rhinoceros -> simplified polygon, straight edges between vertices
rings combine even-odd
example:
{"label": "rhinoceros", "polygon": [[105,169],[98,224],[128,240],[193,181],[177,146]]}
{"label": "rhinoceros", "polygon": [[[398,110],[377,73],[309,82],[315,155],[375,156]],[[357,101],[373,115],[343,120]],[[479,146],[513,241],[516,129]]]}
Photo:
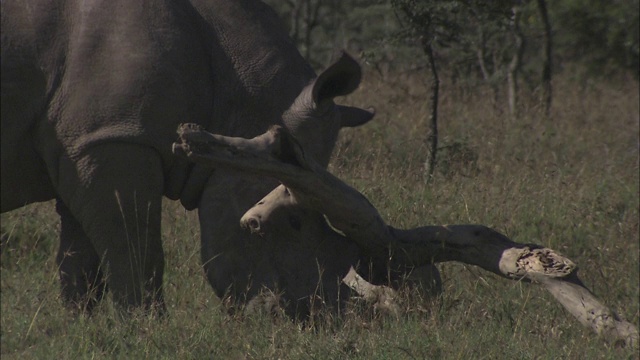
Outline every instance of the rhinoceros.
{"label": "rhinoceros", "polygon": [[[373,111],[334,104],[333,98],[351,93],[360,85],[361,69],[357,62],[345,53],[318,76],[297,50],[272,9],[258,1],[193,0],[189,1],[63,0],[2,1],[1,207],[2,213],[31,203],[55,199],[61,222],[58,261],[63,299],[71,305],[90,309],[108,287],[116,302],[126,307],[163,305],[162,283],[164,262],[160,230],[162,198],[179,199],[187,210],[198,208],[202,237],[202,257],[206,274],[217,295],[249,300],[264,288],[275,290],[291,290],[297,298],[312,286],[283,273],[306,261],[317,273],[316,262],[311,260],[317,249],[289,249],[275,257],[281,243],[266,244],[241,228],[239,221],[243,213],[278,184],[274,179],[248,177],[233,171],[192,164],[172,154],[171,146],[180,122],[198,123],[209,131],[230,136],[251,137],[262,133],[274,124],[287,128],[320,164],[326,165],[341,127],[362,125],[372,118]],[[289,221],[296,222],[294,210]]]}
{"label": "rhinoceros", "polygon": [[282,306],[290,316],[310,315],[315,305],[340,305],[351,290],[370,299],[391,294],[365,281],[394,283],[395,277],[416,268],[426,269],[419,278],[437,286],[438,274],[433,263],[454,260],[476,265],[510,279],[539,282],[585,325],[608,338],[638,345],[638,330],[602,304],[578,279],[576,264],[552,250],[533,244],[520,244],[483,225],[426,226],[403,230],[387,225],[366,197],[325,170],[340,127],[361,125],[373,118],[373,111],[334,104],[333,98],[353,92],[362,78],[359,64],[345,53],[317,77],[295,48],[270,8],[257,1],[192,0],[131,2],[119,0],[71,1],[28,0],[2,3],[1,211],[8,211],[30,203],[54,199],[61,219],[59,265],[63,299],[73,307],[89,311],[109,286],[116,302],[125,308],[141,306],[163,309],[162,282],[164,263],[160,229],[161,198],[179,199],[186,209],[199,209],[203,270],[216,293],[249,308]]}

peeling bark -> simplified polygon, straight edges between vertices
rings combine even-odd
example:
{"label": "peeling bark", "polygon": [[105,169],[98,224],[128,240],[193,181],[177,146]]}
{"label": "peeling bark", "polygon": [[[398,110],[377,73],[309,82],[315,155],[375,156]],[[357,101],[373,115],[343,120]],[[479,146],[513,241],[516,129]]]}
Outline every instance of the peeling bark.
{"label": "peeling bark", "polygon": [[[300,144],[282,127],[272,127],[268,132],[252,139],[235,138],[205,133],[197,125],[187,124],[179,127],[180,143],[174,143],[173,152],[195,162],[243,171],[250,174],[277,178],[283,183],[244,215],[241,224],[253,232],[268,231],[268,226],[282,226],[278,221],[271,222],[270,213],[284,206],[300,206],[313,209],[323,214],[332,227],[357,244],[363,252],[374,258],[390,257],[392,264],[418,266],[447,261],[456,261],[475,265],[509,279],[533,281],[542,285],[570,312],[583,324],[610,341],[625,343],[632,346],[638,346],[638,331],[634,325],[623,320],[599,301],[582,283],[577,275],[577,266],[570,260],[550,249],[537,245],[516,243],[497,231],[481,225],[426,226],[413,229],[397,229],[387,225],[372,204],[359,192],[328,172],[307,155]],[[358,277],[350,272],[344,281],[349,285],[358,285]],[[358,293],[365,297],[377,296],[362,285]]]}

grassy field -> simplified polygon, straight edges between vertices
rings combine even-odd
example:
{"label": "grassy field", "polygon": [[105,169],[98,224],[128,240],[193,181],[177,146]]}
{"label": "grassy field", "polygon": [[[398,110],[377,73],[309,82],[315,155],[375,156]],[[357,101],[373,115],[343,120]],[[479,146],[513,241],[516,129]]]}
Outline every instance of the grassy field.
{"label": "grassy field", "polygon": [[[605,303],[630,322],[639,323],[639,170],[638,166],[639,98],[636,80],[584,83],[580,86],[568,79],[556,79],[552,118],[544,119],[534,102],[523,99],[520,119],[511,120],[481,92],[465,93],[446,86],[442,90],[440,122],[442,153],[435,181],[426,186],[423,177],[428,92],[417,76],[382,80],[370,73],[360,91],[344,102],[363,106],[374,105],[379,112],[375,121],[362,128],[346,130],[341,137],[330,170],[366,194],[387,221],[399,228],[430,224],[481,223],[495,228],[519,242],[535,242],[558,250],[579,264],[582,279]],[[259,316],[244,318],[225,315],[219,302],[204,279],[199,261],[199,235],[195,213],[187,213],[175,203],[166,202],[163,223],[167,265],[165,288],[170,317],[160,320],[139,316],[120,321],[110,300],[101,303],[93,317],[76,317],[61,308],[55,261],[57,221],[52,203],[40,204],[2,215],[1,294],[1,354],[3,359],[92,359],[96,358],[169,359],[533,359],[638,359],[637,350],[612,347],[583,327],[539,286],[508,281],[473,267],[456,264],[441,264],[445,292],[438,299],[424,299],[410,292],[401,299],[403,311],[399,319],[376,315],[355,301],[342,319],[330,315],[310,328],[283,319]]]}

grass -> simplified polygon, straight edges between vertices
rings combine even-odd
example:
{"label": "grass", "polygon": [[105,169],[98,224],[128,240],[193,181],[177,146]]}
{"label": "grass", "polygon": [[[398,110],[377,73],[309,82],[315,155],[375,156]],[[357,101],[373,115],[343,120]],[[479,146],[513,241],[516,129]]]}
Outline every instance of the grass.
{"label": "grass", "polygon": [[[362,128],[343,131],[330,170],[366,194],[387,221],[397,227],[452,223],[480,223],[496,228],[519,242],[535,242],[557,249],[579,264],[582,279],[603,301],[630,322],[639,323],[639,253],[638,82],[590,83],[580,88],[569,80],[556,79],[552,119],[546,120],[525,93],[519,120],[511,120],[480,93],[464,93],[445,86],[442,92],[440,119],[441,144],[452,150],[441,158],[440,170],[429,186],[423,180],[422,163],[425,157],[427,94],[417,74],[401,79],[379,79],[370,73],[360,91],[344,101],[351,104],[377,106],[377,120]],[[507,281],[473,267],[453,263],[441,265],[445,291],[439,299],[423,299],[415,293],[401,297],[403,311],[399,320],[377,315],[355,302],[342,319],[330,315],[311,328],[266,315],[247,318],[226,315],[204,278],[199,262],[199,236],[196,216],[181,209],[177,203],[164,203],[163,234],[166,257],[165,291],[170,316],[162,321],[141,315],[119,321],[111,299],[103,302],[92,317],[74,316],[61,307],[55,262],[57,217],[51,203],[38,204],[2,215],[1,310],[0,346],[2,359],[98,358],[173,359],[421,359],[638,359],[636,350],[617,348],[606,343],[582,326],[538,286]]]}

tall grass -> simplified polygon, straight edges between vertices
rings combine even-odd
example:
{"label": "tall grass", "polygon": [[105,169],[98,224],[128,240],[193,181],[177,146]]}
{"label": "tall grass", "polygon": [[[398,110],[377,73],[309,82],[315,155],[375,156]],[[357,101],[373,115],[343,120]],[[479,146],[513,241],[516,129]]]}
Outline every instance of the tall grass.
{"label": "tall grass", "polygon": [[[435,180],[428,186],[424,181],[427,91],[418,76],[381,80],[370,74],[360,90],[344,102],[377,106],[377,120],[362,128],[343,131],[330,170],[366,194],[388,222],[398,227],[453,223],[482,223],[502,231],[518,242],[535,242],[557,249],[578,263],[582,279],[603,301],[632,323],[639,324],[638,218],[639,204],[638,149],[639,99],[637,82],[579,84],[568,79],[556,79],[552,118],[546,119],[525,93],[521,118],[511,121],[482,89],[469,94],[444,86],[440,106],[440,131],[443,150]],[[163,239],[167,262],[164,287],[170,317],[160,320],[135,315],[131,320],[119,320],[111,300],[104,301],[91,317],[75,316],[61,307],[55,261],[57,219],[51,203],[40,204],[2,215],[1,302],[0,350],[3,358],[50,358],[321,359],[434,359],[499,358],[533,359],[638,358],[637,352],[608,345],[580,325],[538,286],[507,281],[475,268],[458,264],[441,264],[445,291],[439,299],[424,299],[412,292],[401,298],[403,311],[399,319],[379,316],[355,301],[342,319],[329,315],[310,329],[284,319],[263,316],[247,318],[226,315],[204,278],[199,261],[199,235],[195,213],[187,213],[175,203],[164,204]]]}

